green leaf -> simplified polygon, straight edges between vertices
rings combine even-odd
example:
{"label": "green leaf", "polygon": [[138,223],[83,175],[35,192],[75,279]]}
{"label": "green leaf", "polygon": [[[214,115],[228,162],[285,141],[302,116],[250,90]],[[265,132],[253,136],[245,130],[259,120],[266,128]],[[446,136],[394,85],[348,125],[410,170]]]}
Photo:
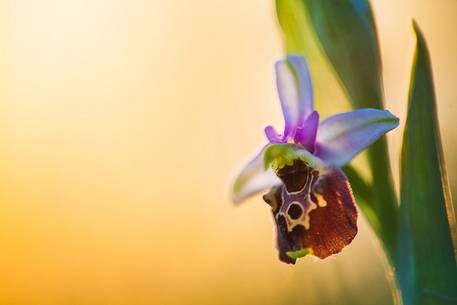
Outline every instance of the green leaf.
{"label": "green leaf", "polygon": [[283,33],[285,44],[285,46],[287,53],[302,53],[308,57],[308,61],[312,61],[311,56],[316,53],[315,49],[316,47],[312,31],[309,26],[305,26],[307,22],[303,5],[300,0],[276,0],[276,9],[277,17]]}
{"label": "green leaf", "polygon": [[396,266],[403,299],[405,305],[452,304],[457,304],[457,268],[455,250],[452,237],[455,232],[455,223],[444,164],[437,117],[435,94],[428,50],[423,36],[416,24],[414,24],[417,40],[416,50],[411,79],[407,120],[404,135],[401,162],[401,205],[400,210],[401,224],[398,245],[398,254],[396,258]]}
{"label": "green leaf", "polygon": [[[306,56],[313,81],[314,101],[318,108],[321,115],[329,115],[333,114],[337,111],[347,111],[350,105],[348,101],[345,97],[342,89],[339,85],[337,78],[332,67],[328,61],[326,56],[322,51],[312,26],[306,13],[302,0],[276,0],[276,10],[277,16],[282,33],[285,50],[287,54],[300,54]],[[336,101],[331,104],[327,101]]]}
{"label": "green leaf", "polygon": [[[326,58],[331,64],[354,108],[383,108],[382,80],[381,73],[380,54],[373,17],[368,1],[364,0],[350,0],[346,1],[332,0],[323,1],[319,0],[276,0],[277,15],[286,41],[287,52],[299,52],[307,56],[312,69],[314,61],[321,60],[316,54],[316,50],[324,51]],[[388,253],[389,260],[395,252],[398,218],[398,206],[391,173],[386,139],[383,137],[367,149],[367,155],[373,179],[372,184],[372,197],[365,204],[362,210],[382,242]],[[360,196],[356,183],[353,188],[356,196]]]}
{"label": "green leaf", "polygon": [[349,1],[333,0],[302,0],[320,43],[329,60],[333,66],[355,109],[356,108],[382,108],[382,83],[380,55],[376,31],[369,2],[365,0],[353,0]]}

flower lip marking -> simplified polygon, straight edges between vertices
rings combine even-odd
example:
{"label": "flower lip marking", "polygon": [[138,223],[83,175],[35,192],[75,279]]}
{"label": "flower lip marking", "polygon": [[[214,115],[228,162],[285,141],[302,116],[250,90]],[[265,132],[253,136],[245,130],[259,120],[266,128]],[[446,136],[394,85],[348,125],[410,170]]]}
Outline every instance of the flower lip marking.
{"label": "flower lip marking", "polygon": [[398,126],[399,120],[387,110],[363,109],[337,114],[321,121],[318,112],[314,110],[312,83],[306,60],[300,55],[288,55],[286,59],[278,61],[275,66],[278,93],[284,117],[284,132],[279,134],[273,126],[266,126],[265,132],[268,142],[255,157],[243,169],[234,184],[232,197],[235,202],[240,202],[249,196],[262,191],[270,190],[263,198],[272,208],[277,230],[277,243],[280,260],[289,263],[295,263],[296,258],[309,254],[322,258],[339,252],[351,242],[357,232],[357,213],[350,186],[345,175],[339,167],[345,165],[359,153],[386,133]]}
{"label": "flower lip marking", "polygon": [[316,195],[315,193],[316,200],[319,207],[325,207],[327,206],[327,202],[324,198],[322,194],[317,193]]}
{"label": "flower lip marking", "polygon": [[[350,243],[357,233],[357,213],[351,191],[343,172],[339,168],[330,166],[319,172],[313,170],[306,173],[314,173],[300,191],[290,193],[284,185],[276,186],[264,197],[265,201],[271,205],[277,228],[277,242],[280,259],[287,263],[294,263],[299,254],[311,254],[321,258],[340,252],[344,247]],[[291,212],[294,206],[304,211],[297,219]],[[324,206],[317,201],[320,197],[324,198],[328,204]],[[303,193],[310,191],[307,196]]]}
{"label": "flower lip marking", "polygon": [[277,217],[282,216],[286,220],[288,231],[292,231],[295,226],[302,225],[307,231],[310,226],[310,212],[318,207],[311,199],[310,194],[311,190],[316,181],[319,173],[311,168],[302,161],[298,160],[294,160],[292,165],[286,165],[278,170],[279,177],[283,182],[285,187],[282,189],[281,198],[282,205],[277,216]]}
{"label": "flower lip marking", "polygon": [[291,203],[287,211],[287,213],[292,220],[296,220],[300,218],[304,212],[303,211],[301,207],[300,203],[295,201]]}

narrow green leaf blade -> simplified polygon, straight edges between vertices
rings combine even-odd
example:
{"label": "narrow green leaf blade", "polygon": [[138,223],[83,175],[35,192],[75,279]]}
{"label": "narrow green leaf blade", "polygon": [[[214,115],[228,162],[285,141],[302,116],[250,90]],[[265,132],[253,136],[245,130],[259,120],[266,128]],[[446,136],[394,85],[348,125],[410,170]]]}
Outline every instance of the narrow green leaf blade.
{"label": "narrow green leaf blade", "polygon": [[276,12],[279,23],[281,27],[284,39],[285,47],[287,53],[300,53],[305,55],[308,57],[308,61],[312,61],[310,57],[313,53],[313,44],[315,44],[313,37],[312,31],[309,27],[305,26],[307,22],[303,5],[300,0],[276,0]]}
{"label": "narrow green leaf blade", "polygon": [[[276,0],[276,14],[281,30],[286,54],[300,54],[306,57],[313,80],[314,98],[315,104],[319,110],[320,114],[325,116],[348,110],[349,102],[345,96],[345,92],[340,85],[337,77],[332,66],[323,52],[311,23],[301,0]],[[327,103],[332,100],[334,103]]]}
{"label": "narrow green leaf blade", "polygon": [[377,36],[370,5],[367,0],[355,0],[345,1],[329,0],[325,1],[319,0],[302,0],[321,45],[352,102],[354,108],[382,108],[382,88],[381,65]]}
{"label": "narrow green leaf blade", "polygon": [[436,110],[435,95],[429,56],[425,40],[418,27],[414,25],[417,38],[417,44],[411,80],[407,120],[404,135],[401,163],[401,205],[400,209],[401,225],[396,263],[403,300],[405,305],[416,304],[424,305],[431,304],[457,304],[457,268],[455,250],[451,233],[455,228],[454,216],[447,183]]}

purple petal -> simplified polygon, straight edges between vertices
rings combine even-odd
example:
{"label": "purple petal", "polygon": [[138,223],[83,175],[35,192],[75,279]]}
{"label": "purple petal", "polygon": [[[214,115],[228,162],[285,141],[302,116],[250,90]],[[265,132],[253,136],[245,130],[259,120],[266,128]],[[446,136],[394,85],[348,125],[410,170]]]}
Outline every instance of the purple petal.
{"label": "purple petal", "polygon": [[274,173],[271,168],[265,170],[263,158],[264,152],[268,145],[261,149],[261,151],[250,161],[243,167],[236,178],[232,188],[232,200],[236,203],[240,203],[250,196],[262,191],[269,189],[274,186],[281,184],[280,180]]}
{"label": "purple petal", "polygon": [[297,125],[301,125],[306,118],[313,110],[313,96],[311,79],[306,61],[302,56],[296,55],[290,55],[284,60],[278,61],[275,66],[276,70],[276,77],[278,93],[280,100],[285,122],[284,135],[284,139],[286,139],[292,135]]}
{"label": "purple petal", "polygon": [[269,125],[270,126],[265,127],[264,131],[266,136],[270,143],[282,143],[282,141],[281,137],[277,132],[273,126]]}
{"label": "purple petal", "polygon": [[300,55],[290,55],[286,58],[293,67],[297,77],[299,92],[298,98],[299,98],[298,105],[299,103],[299,108],[298,125],[301,125],[306,118],[314,111],[312,82],[311,77],[307,63],[304,57]]}
{"label": "purple petal", "polygon": [[350,112],[342,113],[332,116],[321,122],[318,128],[316,143],[316,150],[314,154],[326,163],[341,166],[348,163],[352,159],[361,151],[374,142],[387,132],[397,127],[399,123],[399,119],[386,110],[368,109],[361,109]]}
{"label": "purple petal", "polygon": [[277,88],[285,123],[284,134],[284,138],[287,138],[293,131],[298,121],[298,93],[295,79],[293,74],[286,60],[282,60],[277,62],[275,66],[276,70],[276,76]]}
{"label": "purple petal", "polygon": [[296,129],[295,138],[294,137],[295,142],[303,145],[306,149],[312,153],[314,152],[319,120],[319,114],[314,110],[303,123],[303,127],[299,127]]}

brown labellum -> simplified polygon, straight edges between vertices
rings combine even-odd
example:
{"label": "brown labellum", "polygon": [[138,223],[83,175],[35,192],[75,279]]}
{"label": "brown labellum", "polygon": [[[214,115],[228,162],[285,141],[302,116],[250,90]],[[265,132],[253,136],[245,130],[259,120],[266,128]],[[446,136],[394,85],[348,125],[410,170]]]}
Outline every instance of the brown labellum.
{"label": "brown labellum", "polygon": [[271,205],[277,229],[277,243],[280,260],[289,263],[295,263],[296,258],[310,253],[322,259],[339,252],[352,241],[357,232],[357,212],[355,203],[349,183],[342,170],[337,167],[331,166],[318,170],[309,167],[302,160],[295,160],[292,166],[285,166],[276,172],[279,178],[283,181],[283,185],[271,189],[269,193],[264,196],[264,200]]}

